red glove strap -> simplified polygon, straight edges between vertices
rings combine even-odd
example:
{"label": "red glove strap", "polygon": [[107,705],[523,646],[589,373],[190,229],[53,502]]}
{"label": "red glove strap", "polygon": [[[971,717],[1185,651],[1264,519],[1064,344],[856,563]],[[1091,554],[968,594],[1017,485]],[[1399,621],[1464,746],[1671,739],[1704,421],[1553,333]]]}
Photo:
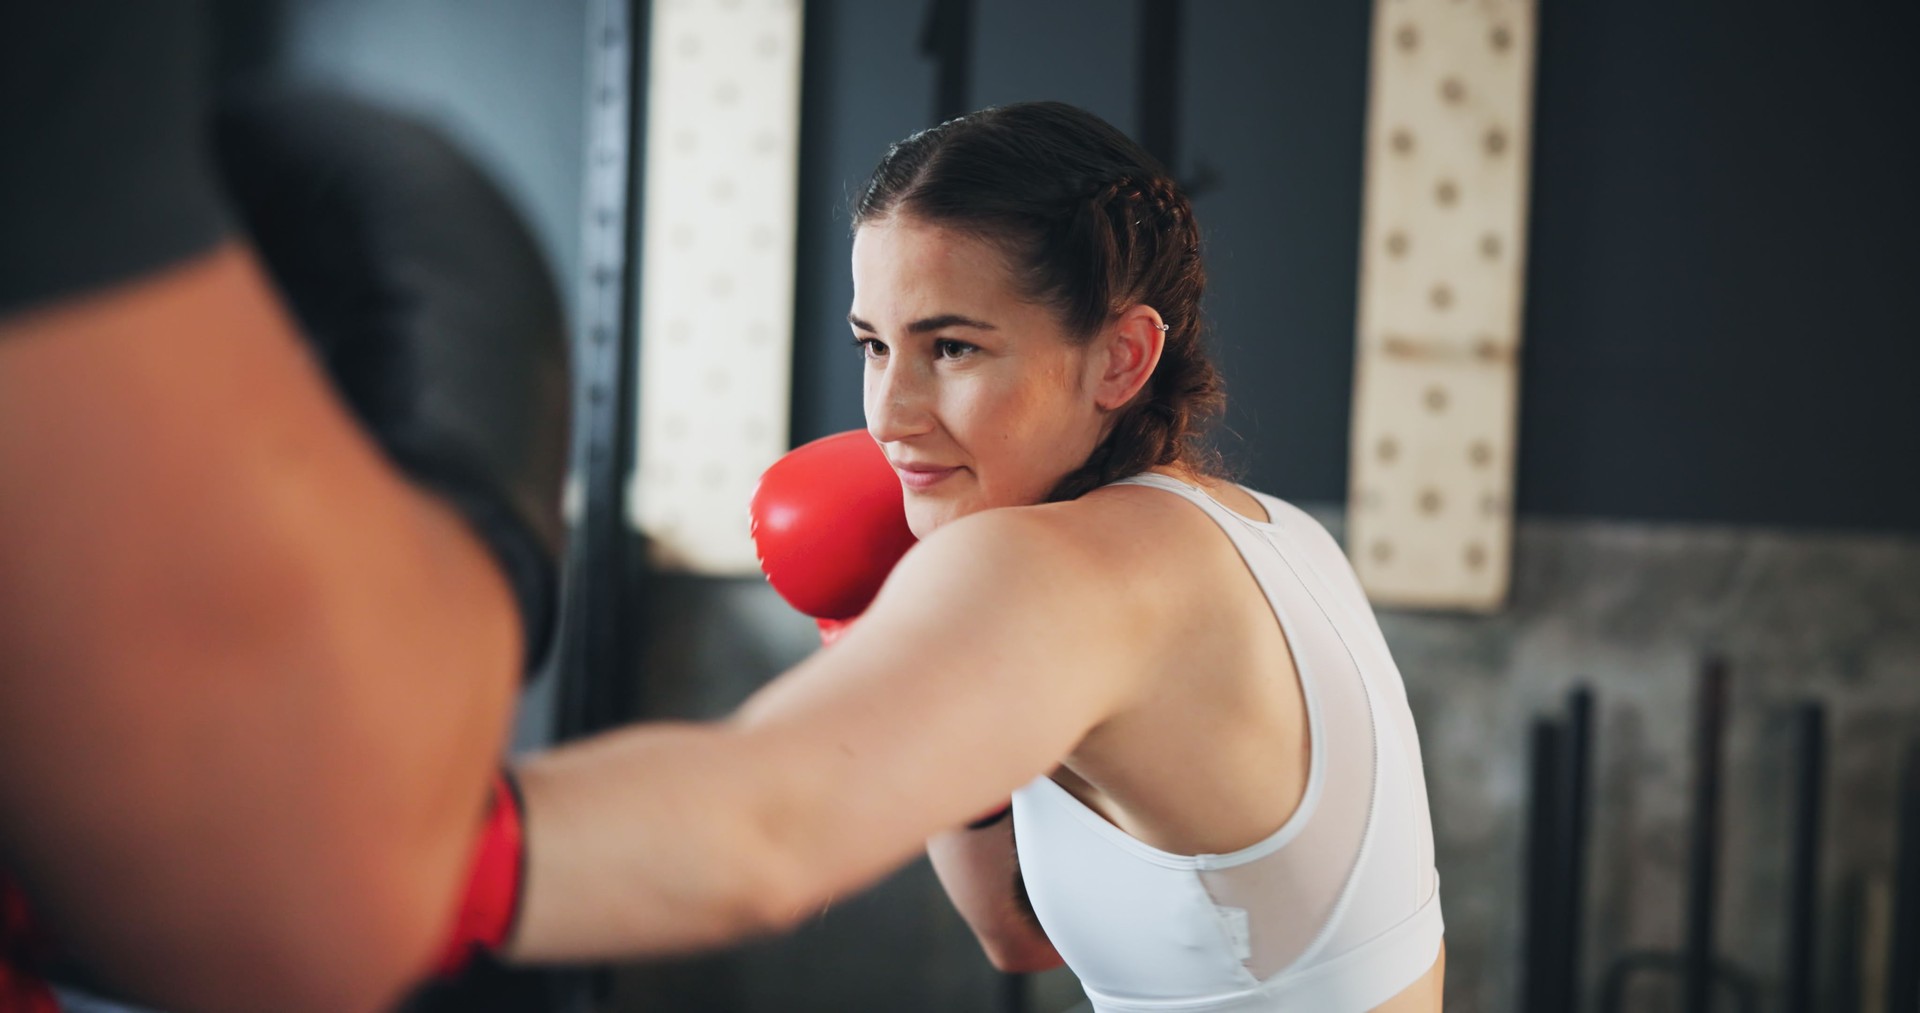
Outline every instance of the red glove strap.
{"label": "red glove strap", "polygon": [[58,1013],[59,1005],[51,990],[34,970],[54,952],[51,941],[33,916],[24,894],[10,877],[0,872],[0,1009],[15,1013]]}
{"label": "red glove strap", "polygon": [[60,1005],[49,987],[37,976],[9,965],[4,959],[0,959],[0,1008],[13,1013],[60,1013]]}
{"label": "red glove strap", "polygon": [[817,618],[815,621],[819,631],[822,647],[829,646],[839,639],[852,625],[854,619],[839,619]]}
{"label": "red glove strap", "polygon": [[496,778],[492,806],[475,847],[466,888],[456,920],[436,965],[436,975],[449,978],[464,968],[476,951],[495,951],[504,944],[511,931],[517,914],[524,869],[524,841],[520,800],[516,786],[505,770]]}

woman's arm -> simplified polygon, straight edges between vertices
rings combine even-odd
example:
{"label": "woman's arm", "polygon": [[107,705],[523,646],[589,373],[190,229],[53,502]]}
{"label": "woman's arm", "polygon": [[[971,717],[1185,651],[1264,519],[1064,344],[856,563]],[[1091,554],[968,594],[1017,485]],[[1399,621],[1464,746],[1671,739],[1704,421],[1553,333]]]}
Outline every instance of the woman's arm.
{"label": "woman's arm", "polygon": [[1133,593],[1106,554],[1086,544],[1049,509],[988,512],[954,523],[908,553],[872,607],[842,640],[764,688],[724,724],[641,728],[609,734],[529,760],[520,770],[529,826],[527,893],[510,955],[527,960],[572,960],[684,951],[788,927],[835,896],[864,886],[913,857],[928,839],[1004,802],[1014,789],[1057,765],[1092,728],[1127,706],[1139,689],[1152,622],[1149,596]]}
{"label": "woman's arm", "polygon": [[927,853],[937,875],[955,907],[978,938],[988,958],[998,970],[1011,973],[1034,972],[1060,967],[1063,961],[1026,902],[1018,880],[1019,873],[1012,817],[1008,815],[986,828],[950,830],[927,840]]}

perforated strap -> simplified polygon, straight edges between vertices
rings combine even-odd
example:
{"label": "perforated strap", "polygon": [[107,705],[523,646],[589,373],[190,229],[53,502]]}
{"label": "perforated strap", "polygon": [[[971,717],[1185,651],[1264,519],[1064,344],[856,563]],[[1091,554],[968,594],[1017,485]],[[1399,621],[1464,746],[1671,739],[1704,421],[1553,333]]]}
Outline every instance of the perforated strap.
{"label": "perforated strap", "polygon": [[22,1013],[57,1013],[60,1005],[49,987],[36,971],[53,953],[53,943],[32,914],[24,894],[10,876],[0,873],[0,1010]]}

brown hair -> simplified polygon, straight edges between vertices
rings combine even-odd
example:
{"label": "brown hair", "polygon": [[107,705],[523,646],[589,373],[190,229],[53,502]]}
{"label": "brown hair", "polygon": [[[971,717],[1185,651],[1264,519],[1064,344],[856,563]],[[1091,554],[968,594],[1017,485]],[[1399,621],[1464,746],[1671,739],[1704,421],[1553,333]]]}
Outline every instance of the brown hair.
{"label": "brown hair", "polygon": [[875,169],[853,212],[853,227],[899,215],[960,230],[992,242],[1003,251],[1027,297],[1054,310],[1071,339],[1085,343],[1116,314],[1137,303],[1154,307],[1168,326],[1161,359],[1142,391],[1116,414],[1107,435],[1084,464],[1058,482],[1048,499],[1065,500],[1153,467],[1177,464],[1205,475],[1221,472],[1220,459],[1204,436],[1225,405],[1223,383],[1203,344],[1200,305],[1205,283],[1198,231],[1187,196],[1159,163],[1124,134],[1089,112],[1062,103],[1037,101],[983,109],[913,135],[893,145]]}

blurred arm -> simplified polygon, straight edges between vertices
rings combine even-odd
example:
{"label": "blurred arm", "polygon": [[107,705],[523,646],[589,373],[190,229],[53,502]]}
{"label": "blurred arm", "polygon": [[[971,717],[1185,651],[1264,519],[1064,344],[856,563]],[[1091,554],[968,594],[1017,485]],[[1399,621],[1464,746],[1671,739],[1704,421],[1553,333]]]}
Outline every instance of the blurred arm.
{"label": "blurred arm", "polygon": [[938,834],[927,841],[927,852],[938,877],[953,904],[979,940],[987,956],[997,969],[1011,973],[1036,972],[1060,966],[1064,963],[1045,932],[1017,894],[1018,867],[1013,821],[1010,815],[991,826],[977,830],[959,829]]}
{"label": "blurred arm", "polygon": [[629,728],[537,757],[520,768],[528,815],[528,889],[510,956],[525,960],[569,960],[687,951],[787,928],[835,896],[863,887],[913,857],[933,837],[1003,803],[1014,789],[1058,764],[1086,733],[1132,700],[1144,665],[1140,631],[1153,628],[1148,609],[1129,599],[1102,556],[1086,549],[1040,511],[994,511],[957,521],[906,554],[865,616],[840,641],[767,686],[723,724]]}
{"label": "blurred arm", "polygon": [[247,254],[232,244],[152,277],[0,321],[0,672],[0,862],[18,872],[64,945],[111,983],[148,1003],[188,1008],[371,1009],[389,1005],[426,966],[449,917],[506,727],[521,647],[513,601],[485,551],[452,512],[393,472],[332,396]]}

